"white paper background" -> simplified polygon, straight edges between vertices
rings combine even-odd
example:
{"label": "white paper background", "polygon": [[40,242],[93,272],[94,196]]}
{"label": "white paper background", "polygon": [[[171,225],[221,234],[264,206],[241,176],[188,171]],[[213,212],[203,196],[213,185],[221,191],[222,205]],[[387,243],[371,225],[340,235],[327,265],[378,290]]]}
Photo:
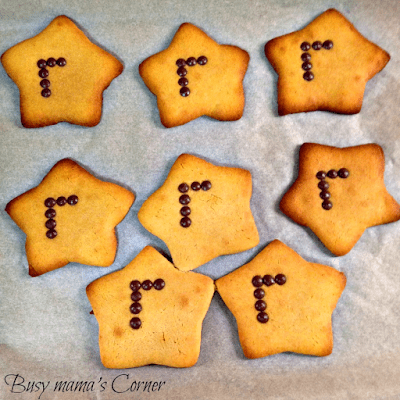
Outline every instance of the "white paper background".
{"label": "white paper background", "polygon": [[[400,224],[396,223],[368,229],[350,253],[340,258],[332,256],[310,231],[293,223],[279,211],[278,202],[296,177],[299,146],[306,141],[342,147],[373,142],[382,145],[386,158],[385,182],[390,193],[400,201],[400,63],[400,2],[364,0],[257,1],[243,0],[222,1],[176,0],[117,1],[99,0],[78,1],[0,0],[0,54],[17,43],[42,31],[56,15],[64,14],[73,19],[95,42],[119,57],[126,69],[104,93],[103,118],[95,128],[85,128],[64,123],[40,129],[25,129],[20,124],[18,88],[0,67],[0,399],[37,399],[40,393],[13,393],[4,381],[7,374],[20,374],[27,381],[51,381],[41,399],[260,399],[400,399],[400,269],[399,264]],[[309,261],[330,265],[347,274],[348,284],[333,315],[334,347],[332,356],[320,358],[291,354],[281,354],[257,360],[246,360],[239,345],[235,320],[216,293],[204,322],[201,352],[197,366],[184,370],[157,366],[126,370],[107,370],[100,363],[98,348],[98,326],[85,293],[86,286],[96,278],[123,267],[148,244],[167,251],[166,246],[142,227],[137,220],[137,212],[144,200],[162,184],[175,159],[183,152],[198,155],[216,164],[248,168],[253,176],[252,208],[261,238],[260,245],[248,252],[216,259],[196,270],[215,279],[248,262],[274,238],[280,239]],[[74,264],[33,279],[29,275],[24,247],[25,236],[4,211],[5,205],[16,196],[37,185],[55,162],[69,156],[99,177],[124,185],[136,193],[137,198],[127,217],[117,228],[119,246],[115,263],[107,269]],[[392,58],[387,67],[367,84],[361,114],[349,116],[318,112],[278,117],[276,101],[277,77],[264,56],[263,47],[269,39],[301,28],[331,6],[345,15],[362,34],[389,52]],[[251,58],[245,80],[246,104],[243,118],[236,122],[220,122],[204,117],[177,128],[167,129],[160,124],[155,97],[147,90],[138,73],[138,66],[142,60],[167,46],[182,22],[193,22],[220,43],[237,45],[247,50]],[[163,388],[155,393],[113,393],[111,383],[119,374],[130,374],[119,378],[120,392],[136,381],[165,381]],[[94,391],[85,393],[55,393],[51,390],[57,380],[95,382]],[[108,386],[101,392],[104,381]]]}

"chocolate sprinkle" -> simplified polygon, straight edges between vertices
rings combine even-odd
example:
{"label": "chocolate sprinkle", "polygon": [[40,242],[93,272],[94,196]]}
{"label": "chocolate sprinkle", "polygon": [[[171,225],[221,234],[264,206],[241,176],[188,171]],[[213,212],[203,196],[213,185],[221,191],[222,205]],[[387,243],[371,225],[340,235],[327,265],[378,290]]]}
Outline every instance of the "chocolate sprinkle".
{"label": "chocolate sprinkle", "polygon": [[153,287],[153,283],[149,280],[146,280],[142,282],[142,289],[147,291],[149,290]]}
{"label": "chocolate sprinkle", "polygon": [[349,175],[349,171],[345,168],[340,168],[338,172],[338,176],[343,179],[346,179]]}
{"label": "chocolate sprinkle", "polygon": [[141,300],[142,296],[140,292],[138,291],[134,291],[136,292],[132,292],[131,297],[132,301],[133,301],[137,302]]}
{"label": "chocolate sprinkle", "polygon": [[180,209],[180,214],[183,216],[187,216],[191,214],[191,210],[190,207],[186,206],[185,206]]}
{"label": "chocolate sprinkle", "polygon": [[180,204],[185,205],[189,204],[191,200],[189,196],[190,195],[185,194],[183,195],[181,195],[179,199]]}
{"label": "chocolate sprinkle", "polygon": [[303,78],[307,81],[310,81],[314,79],[314,74],[310,71],[308,71],[303,74]]}
{"label": "chocolate sprinkle", "polygon": [[259,288],[254,291],[254,297],[258,299],[262,299],[265,295],[265,291],[263,289]]}
{"label": "chocolate sprinkle", "polygon": [[136,302],[137,303],[133,303],[130,307],[130,309],[131,313],[135,314],[139,314],[142,310],[142,308],[141,304]]}
{"label": "chocolate sprinkle", "polygon": [[265,310],[267,306],[265,302],[266,301],[261,300],[258,300],[255,304],[255,309],[258,311],[263,311]]}
{"label": "chocolate sprinkle", "polygon": [[278,285],[282,285],[286,283],[286,276],[283,274],[277,274],[275,277],[275,281]]}
{"label": "chocolate sprinkle", "polygon": [[197,63],[200,65],[205,65],[208,61],[207,57],[203,56],[201,56],[197,59]]}
{"label": "chocolate sprinkle", "polygon": [[195,191],[197,191],[201,189],[201,184],[198,182],[196,181],[191,184],[191,189]]}
{"label": "chocolate sprinkle", "polygon": [[336,170],[332,169],[333,170],[329,170],[327,174],[328,177],[332,179],[333,179],[337,178],[338,174],[338,172]]}
{"label": "chocolate sprinkle", "polygon": [[185,193],[189,190],[189,186],[185,183],[180,184],[178,187],[178,189],[181,193]]}
{"label": "chocolate sprinkle", "polygon": [[165,286],[165,281],[162,279],[160,278],[154,281],[154,285],[153,285],[156,290],[162,290]]}
{"label": "chocolate sprinkle", "polygon": [[311,47],[310,43],[306,42],[303,42],[300,47],[302,51],[308,51]]}
{"label": "chocolate sprinkle", "polygon": [[315,41],[314,43],[313,41],[312,48],[315,50],[320,50],[322,47],[322,43],[319,41]]}
{"label": "chocolate sprinkle", "polygon": [[51,229],[46,232],[46,236],[50,239],[54,239],[57,235],[57,234],[56,230],[52,229]]}
{"label": "chocolate sprinkle", "polygon": [[265,275],[263,278],[263,283],[268,287],[274,284],[275,282],[274,278],[272,277],[274,276],[269,275]]}
{"label": "chocolate sprinkle", "polygon": [[189,88],[187,87],[183,87],[180,89],[180,93],[182,97],[186,97],[189,96],[190,92]]}
{"label": "chocolate sprinkle", "polygon": [[212,186],[210,181],[206,180],[201,183],[201,187],[203,191],[207,191],[211,189]]}
{"label": "chocolate sprinkle", "polygon": [[41,91],[41,95],[46,98],[50,96],[51,94],[51,90],[47,88],[46,88]]}
{"label": "chocolate sprinkle", "polygon": [[268,315],[266,313],[262,312],[259,312],[257,316],[257,320],[261,323],[267,323],[269,319]]}
{"label": "chocolate sprinkle", "polygon": [[44,203],[46,207],[50,208],[54,206],[55,204],[56,206],[56,201],[55,199],[50,197],[51,198],[47,198]]}
{"label": "chocolate sprinkle", "polygon": [[333,42],[330,40],[326,40],[322,45],[324,49],[328,50],[332,49],[333,46]]}
{"label": "chocolate sprinkle", "polygon": [[331,201],[327,200],[324,200],[322,204],[322,207],[326,210],[330,210],[332,207],[333,206]]}
{"label": "chocolate sprinkle", "polygon": [[257,287],[261,287],[263,284],[263,278],[259,275],[253,277],[252,282],[253,286]]}
{"label": "chocolate sprinkle", "polygon": [[191,226],[191,220],[190,218],[185,216],[186,217],[183,217],[180,221],[180,225],[185,228],[187,228]]}
{"label": "chocolate sprinkle", "polygon": [[141,285],[140,281],[136,280],[132,281],[131,280],[130,287],[133,292],[137,292],[141,287]]}
{"label": "chocolate sprinkle", "polygon": [[130,326],[134,329],[139,329],[141,326],[141,320],[137,317],[135,317],[130,320]]}

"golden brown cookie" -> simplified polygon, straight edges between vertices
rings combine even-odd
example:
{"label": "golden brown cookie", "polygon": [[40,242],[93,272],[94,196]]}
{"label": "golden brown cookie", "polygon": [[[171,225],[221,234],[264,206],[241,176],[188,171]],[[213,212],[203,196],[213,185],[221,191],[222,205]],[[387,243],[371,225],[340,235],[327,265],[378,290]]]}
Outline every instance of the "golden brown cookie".
{"label": "golden brown cookie", "polygon": [[282,352],[291,352],[319,356],[325,356],[331,354],[333,345],[332,324],[331,316],[346,284],[346,278],[344,274],[326,265],[307,262],[293,250],[278,240],[274,240],[249,263],[216,281],[216,287],[223,300],[236,319],[241,346],[246,357],[251,358],[258,358]]}
{"label": "golden brown cookie", "polygon": [[139,67],[139,72],[144,82],[151,92],[157,96],[157,102],[162,124],[166,127],[172,127],[184,124],[201,116],[206,115],[215,119],[225,121],[237,120],[242,117],[245,99],[242,81],[246,73],[249,60],[249,54],[238,47],[229,45],[220,45],[208,36],[199,28],[189,23],[185,23],[180,26],[168,48],[144,60]]}
{"label": "golden brown cookie", "polygon": [[138,213],[139,220],[145,228],[165,242],[169,249],[175,266],[181,270],[187,271],[196,268],[212,259],[221,255],[236,253],[247,250],[257,245],[259,241],[259,235],[250,208],[250,200],[252,192],[252,179],[249,171],[238,168],[216,166],[200,158],[183,153],[175,162],[164,184],[144,202]]}
{"label": "golden brown cookie", "polygon": [[70,159],[63,159],[54,166],[38,186],[20,195],[7,204],[6,211],[16,223],[26,233],[26,250],[30,276],[37,276],[61,267],[71,262],[99,266],[109,266],[114,262],[117,246],[117,239],[115,233],[115,226],[120,223],[127,213],[134,200],[134,194],[122,187],[112,183],[99,180]]}
{"label": "golden brown cookie", "polygon": [[355,28],[341,13],[334,9],[329,9],[301,30],[272,39],[265,46],[265,52],[266,56],[278,75],[278,111],[279,115],[320,110],[346,114],[352,114],[357,113],[361,110],[366,82],[384,68],[390,58],[388,53],[362,36]]}
{"label": "golden brown cookie", "polygon": [[102,110],[103,92],[110,84],[112,80],[122,73],[123,65],[113,56],[90,41],[80,29],[67,16],[58,16],[39,34],[12,47],[2,55],[1,61],[7,73],[19,88],[21,117],[22,125],[28,128],[42,127],[64,121],[71,123],[89,127],[97,125],[100,121]]}
{"label": "golden brown cookie", "polygon": [[348,253],[359,239],[366,228],[373,226],[396,221],[400,219],[400,206],[387,191],[384,182],[384,172],[385,162],[382,148],[376,144],[369,144],[345,148],[339,148],[310,143],[301,145],[299,159],[299,171],[297,179],[284,196],[280,203],[280,209],[288,216],[296,222],[310,228],[330,251],[338,256]]}
{"label": "golden brown cookie", "polygon": [[99,344],[102,363],[108,368],[129,368],[152,364],[166,365],[173,367],[190,367],[196,363],[200,352],[202,323],[210,304],[214,291],[213,281],[209,277],[193,272],[182,272],[178,270],[154,248],[147,246],[123,269],[100,278],[87,286],[87,295],[99,324]]}

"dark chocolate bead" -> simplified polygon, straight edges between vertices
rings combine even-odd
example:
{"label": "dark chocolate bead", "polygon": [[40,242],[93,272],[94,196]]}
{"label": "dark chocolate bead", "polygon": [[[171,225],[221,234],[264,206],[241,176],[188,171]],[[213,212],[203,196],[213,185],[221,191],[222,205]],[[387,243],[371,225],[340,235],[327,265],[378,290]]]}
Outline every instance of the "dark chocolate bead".
{"label": "dark chocolate bead", "polygon": [[333,42],[330,40],[326,40],[322,45],[324,49],[329,50],[333,47]]}
{"label": "dark chocolate bead", "polygon": [[140,281],[136,280],[134,280],[130,282],[130,287],[133,292],[137,292],[141,287],[141,285]]}
{"label": "dark chocolate bead", "polygon": [[324,200],[326,200],[330,198],[331,196],[330,192],[326,191],[327,190],[322,190],[320,193],[320,198]]}
{"label": "dark chocolate bead", "polygon": [[42,68],[39,72],[39,74],[38,72],[39,77],[43,78],[47,78],[49,76],[49,72],[46,68]]}
{"label": "dark chocolate bead", "polygon": [[314,74],[310,71],[308,71],[303,74],[303,78],[307,81],[312,81],[314,78]]}
{"label": "dark chocolate bead", "polygon": [[321,180],[318,184],[318,188],[322,190],[327,190],[329,187],[329,183],[323,180]]}
{"label": "dark chocolate bead", "polygon": [[208,191],[212,186],[210,181],[206,180],[201,183],[201,187],[203,191]]}
{"label": "dark chocolate bead", "polygon": [[46,88],[41,91],[41,95],[46,98],[50,97],[51,93],[51,90],[47,88]]}
{"label": "dark chocolate bead", "polygon": [[189,188],[188,184],[184,183],[183,183],[178,186],[178,190],[182,193],[186,193],[189,189]]}
{"label": "dark chocolate bead", "polygon": [[255,309],[258,311],[264,311],[266,308],[267,307],[265,301],[261,300],[258,300],[255,304]]}
{"label": "dark chocolate bead", "polygon": [[312,56],[308,53],[302,53],[301,58],[301,59],[303,62],[310,61],[311,57]]}
{"label": "dark chocolate bead", "polygon": [[194,57],[190,57],[186,60],[186,64],[189,66],[193,66],[197,64],[196,58]]}
{"label": "dark chocolate bead", "polygon": [[322,43],[319,41],[315,41],[314,43],[313,41],[312,48],[315,50],[320,50],[322,47]]}
{"label": "dark chocolate bead", "polygon": [[75,205],[77,204],[79,199],[78,198],[76,195],[72,195],[68,197],[67,202],[70,205]]}
{"label": "dark chocolate bead", "polygon": [[191,223],[191,219],[190,218],[185,216],[186,217],[183,217],[180,221],[180,225],[185,228],[186,228],[190,227]]}
{"label": "dark chocolate bead", "polygon": [[159,278],[160,279],[155,280],[154,285],[153,285],[156,290],[162,290],[165,286],[165,281],[163,279]]}
{"label": "dark chocolate bead", "polygon": [[43,79],[42,81],[41,79],[40,86],[43,88],[48,88],[50,85],[50,81],[47,79]]}
{"label": "dark chocolate bead", "polygon": [[47,66],[52,67],[54,67],[56,64],[56,59],[55,59],[51,57],[51,58],[48,59],[46,63],[47,63]]}
{"label": "dark chocolate bead", "polygon": [[182,66],[178,68],[177,73],[179,76],[183,77],[187,75],[187,70]]}
{"label": "dark chocolate bead", "polygon": [[275,282],[274,278],[270,275],[265,275],[263,278],[263,283],[268,287],[274,284]]}
{"label": "dark chocolate bead", "polygon": [[333,170],[329,170],[327,174],[328,177],[332,179],[333,179],[337,178],[338,174],[338,172],[336,170],[332,169]]}
{"label": "dark chocolate bead", "polygon": [[58,206],[63,206],[67,203],[67,199],[63,196],[59,196],[61,197],[58,197],[56,201]]}
{"label": "dark chocolate bead", "polygon": [[306,71],[308,71],[312,69],[312,64],[309,62],[304,62],[302,65],[302,69]]}
{"label": "dark chocolate bead", "polygon": [[191,200],[189,196],[190,195],[185,194],[183,195],[181,195],[179,199],[180,204],[185,205],[189,204]]}
{"label": "dark chocolate bead", "polygon": [[269,318],[267,314],[263,312],[261,312],[257,314],[257,320],[261,323],[267,323],[269,319]]}
{"label": "dark chocolate bead", "polygon": [[47,210],[46,210],[45,214],[46,218],[50,219],[55,217],[56,215],[56,211],[54,209],[50,208]]}
{"label": "dark chocolate bead", "polygon": [[191,214],[191,210],[190,207],[186,206],[185,206],[181,208],[180,213],[183,216],[187,216]]}
{"label": "dark chocolate bead", "polygon": [[197,63],[200,65],[205,65],[208,61],[207,57],[203,56],[201,56],[197,59]]}
{"label": "dark chocolate bead", "polygon": [[38,68],[42,69],[43,68],[47,65],[46,60],[42,59],[40,59],[37,63]]}
{"label": "dark chocolate bead", "polygon": [[201,189],[201,184],[198,182],[196,181],[191,184],[191,189],[195,191],[197,191]]}
{"label": "dark chocolate bead", "polygon": [[66,59],[62,57],[58,58],[56,62],[58,66],[62,67],[66,65]]}
{"label": "dark chocolate bead", "polygon": [[50,239],[52,239],[56,237],[57,235],[57,234],[56,230],[52,229],[51,229],[46,232],[46,236]]}
{"label": "dark chocolate bead", "polygon": [[130,307],[130,309],[131,313],[135,314],[139,314],[142,310],[142,308],[141,304],[136,302],[137,303],[133,303]]}
{"label": "dark chocolate bead", "polygon": [[326,172],[324,171],[319,171],[316,175],[317,179],[322,180],[324,180],[326,177]]}
{"label": "dark chocolate bead", "polygon": [[252,282],[253,286],[257,287],[261,287],[263,284],[263,278],[259,275],[252,277]]}
{"label": "dark chocolate bead", "polygon": [[141,322],[140,318],[136,317],[135,317],[130,320],[130,326],[134,329],[139,329],[141,326]]}
{"label": "dark chocolate bead", "polygon": [[180,93],[182,97],[186,97],[189,96],[190,92],[189,88],[187,87],[183,87],[180,89]]}
{"label": "dark chocolate bead", "polygon": [[322,204],[322,207],[326,210],[330,210],[333,206],[332,202],[328,200],[324,200]]}
{"label": "dark chocolate bead", "polygon": [[308,51],[311,47],[310,43],[306,42],[303,42],[300,47],[302,51]]}
{"label": "dark chocolate bead", "polygon": [[258,299],[262,299],[265,295],[265,291],[263,289],[259,288],[254,291],[254,297]]}
{"label": "dark chocolate bead", "polygon": [[286,283],[286,276],[283,274],[277,274],[275,277],[275,281],[278,285],[282,285]]}
{"label": "dark chocolate bead", "polygon": [[338,172],[338,176],[343,179],[346,179],[349,175],[349,171],[345,168],[340,168]]}
{"label": "dark chocolate bead", "polygon": [[153,283],[149,280],[146,280],[142,282],[142,289],[147,291],[149,290],[153,287]]}
{"label": "dark chocolate bead", "polygon": [[176,61],[176,65],[179,67],[182,67],[186,65],[186,61],[183,59],[181,58]]}
{"label": "dark chocolate bead", "polygon": [[140,292],[138,291],[134,292],[132,292],[131,297],[132,301],[133,301],[137,302],[141,300],[142,296]]}
{"label": "dark chocolate bead", "polygon": [[56,200],[53,198],[50,197],[46,199],[44,203],[46,207],[50,208],[54,206],[55,204],[56,206]]}
{"label": "dark chocolate bead", "polygon": [[178,84],[183,87],[187,86],[188,84],[189,83],[187,78],[183,77],[178,80]]}
{"label": "dark chocolate bead", "polygon": [[53,219],[48,219],[45,224],[46,228],[50,230],[56,227],[56,221]]}

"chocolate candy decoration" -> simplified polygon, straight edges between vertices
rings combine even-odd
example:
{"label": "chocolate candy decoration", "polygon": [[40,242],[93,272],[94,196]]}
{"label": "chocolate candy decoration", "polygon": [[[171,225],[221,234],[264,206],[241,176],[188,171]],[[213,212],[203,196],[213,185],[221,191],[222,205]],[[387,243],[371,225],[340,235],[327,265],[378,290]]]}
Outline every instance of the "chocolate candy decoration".
{"label": "chocolate candy decoration", "polygon": [[[139,291],[142,287],[142,289],[147,291],[154,287],[157,291],[162,290],[165,286],[165,280],[159,278],[154,281],[154,285],[151,280],[145,280],[142,282],[135,280],[131,281],[129,285],[132,291],[131,298],[134,302],[130,307],[130,312],[133,314],[139,314],[142,310],[142,305],[138,302],[141,300],[142,296]],[[135,317],[130,320],[130,326],[134,329],[139,329],[142,323],[139,317]]]}
{"label": "chocolate candy decoration", "polygon": [[165,286],[165,281],[162,279],[158,279],[154,281],[154,285],[153,285],[156,290],[162,290]]}
{"label": "chocolate candy decoration", "polygon": [[201,188],[203,191],[207,191],[211,189],[212,186],[210,181],[206,180],[208,181],[203,181],[201,184]]}
{"label": "chocolate candy decoration", "polygon": [[208,61],[207,57],[203,56],[201,56],[197,59],[197,63],[200,65],[205,65]]}
{"label": "chocolate candy decoration", "polygon": [[[66,59],[62,57],[61,57],[56,60],[55,58],[51,57],[46,60],[42,59],[38,60],[37,65],[40,70],[39,71],[39,77],[42,78],[47,78],[49,75],[49,71],[45,67],[49,67],[53,68],[57,65],[63,68],[66,64]],[[51,96],[51,90],[47,88],[50,86],[50,81],[47,79],[42,79],[40,83],[40,87],[44,88],[41,92],[42,97],[47,98]]]}
{"label": "chocolate candy decoration", "polygon": [[308,51],[311,47],[310,43],[306,42],[303,42],[300,47],[302,51]]}
{"label": "chocolate candy decoration", "polygon": [[55,231],[56,221],[53,219],[56,215],[56,211],[52,208],[56,205],[60,206],[64,206],[68,201],[68,204],[73,205],[77,204],[79,198],[75,195],[68,196],[68,200],[62,196],[58,197],[57,200],[51,197],[47,198],[44,202],[44,206],[48,208],[44,214],[47,219],[45,226],[49,229],[46,233],[46,235],[49,239],[53,239],[57,236],[57,232]]}
{"label": "chocolate candy decoration", "polygon": [[182,87],[180,90],[180,92],[181,96],[185,97],[189,96],[190,92],[189,88],[185,87]]}
{"label": "chocolate candy decoration", "polygon": [[[184,194],[179,197],[179,203],[185,206],[180,209],[180,214],[184,217],[180,221],[180,225],[185,228],[189,228],[192,222],[190,218],[187,216],[191,214],[191,208],[187,206],[191,200],[189,194]],[[178,191],[182,193],[187,193],[190,189],[196,192],[200,191],[200,189],[207,191],[211,189],[212,185],[209,180],[204,180],[201,184],[197,181],[191,182],[190,186],[186,183],[181,183],[178,187]]]}
{"label": "chocolate candy decoration", "polygon": [[199,182],[196,181],[191,184],[191,189],[195,191],[197,191],[201,189],[201,186]]}
{"label": "chocolate candy decoration", "polygon": [[178,187],[178,189],[181,193],[185,193],[189,190],[189,186],[185,183],[180,184]]}
{"label": "chocolate candy decoration", "polygon": [[130,325],[134,330],[135,328],[135,330],[140,328],[141,326],[141,322],[140,318],[136,317],[135,317],[130,320]]}
{"label": "chocolate candy decoration", "polygon": [[258,299],[255,304],[255,309],[260,312],[257,315],[257,320],[262,323],[266,323],[269,319],[268,315],[264,312],[267,306],[265,301],[261,300],[265,297],[265,291],[261,287],[264,283],[267,287],[271,286],[275,283],[279,285],[284,285],[286,282],[286,276],[283,274],[278,274],[274,277],[268,274],[263,277],[257,275],[252,278],[252,285],[258,288],[254,292],[254,297]]}
{"label": "chocolate candy decoration", "polygon": [[261,287],[263,284],[263,279],[260,275],[256,275],[258,276],[253,277],[252,282],[253,286],[257,287]]}
{"label": "chocolate candy decoration", "polygon": [[274,278],[270,275],[265,275],[263,278],[263,283],[268,287],[274,284],[275,282]]}
{"label": "chocolate candy decoration", "polygon": [[338,176],[343,179],[346,179],[349,175],[349,171],[345,168],[340,168],[338,172]]}
{"label": "chocolate candy decoration", "polygon": [[[304,42],[300,45],[301,50],[305,52],[311,49],[318,51],[322,48],[329,50],[333,47],[333,42],[330,40],[326,40],[323,44],[319,41],[314,41],[311,46],[309,42]],[[312,81],[314,78],[314,74],[310,70],[312,69],[312,65],[309,61],[311,60],[311,54],[307,53],[302,53],[301,58],[302,62],[303,60],[302,69],[306,71],[303,75],[304,80],[308,81]]]}
{"label": "chocolate candy decoration", "polygon": [[255,309],[258,311],[264,311],[266,309],[266,305],[265,301],[262,300],[258,300],[255,304]]}
{"label": "chocolate candy decoration", "polygon": [[261,323],[267,323],[269,319],[268,315],[264,312],[261,312],[257,314],[257,320]]}
{"label": "chocolate candy decoration", "polygon": [[188,217],[183,217],[180,221],[180,225],[185,228],[188,228],[191,224],[191,219]]}
{"label": "chocolate candy decoration", "polygon": [[142,310],[142,308],[141,304],[136,302],[137,303],[133,303],[130,307],[130,309],[131,313],[135,314],[139,314]]}
{"label": "chocolate candy decoration", "polygon": [[314,78],[314,74],[310,71],[308,71],[303,74],[303,78],[307,81],[312,81]]}
{"label": "chocolate candy decoration", "polygon": [[179,90],[182,97],[186,97],[190,95],[190,90],[187,86],[189,82],[187,78],[184,78],[188,72],[186,68],[183,67],[187,66],[192,67],[198,64],[202,66],[206,64],[208,60],[205,56],[201,56],[197,59],[194,57],[190,57],[186,60],[181,58],[176,61],[176,65],[178,66],[177,74],[181,77],[178,81],[178,84],[183,87]]}
{"label": "chocolate candy decoration", "polygon": [[179,199],[180,204],[185,205],[190,203],[190,199],[189,195],[183,194],[185,195],[181,195]]}
{"label": "chocolate candy decoration", "polygon": [[346,179],[349,175],[349,171],[345,168],[341,168],[338,170],[332,169],[327,172],[321,170],[321,171],[317,172],[316,177],[319,181],[318,184],[318,188],[321,189],[320,196],[323,201],[321,205],[323,209],[328,210],[332,209],[333,205],[330,200],[331,194],[327,189],[329,188],[329,185],[324,179],[328,178],[333,179],[339,178]]}

